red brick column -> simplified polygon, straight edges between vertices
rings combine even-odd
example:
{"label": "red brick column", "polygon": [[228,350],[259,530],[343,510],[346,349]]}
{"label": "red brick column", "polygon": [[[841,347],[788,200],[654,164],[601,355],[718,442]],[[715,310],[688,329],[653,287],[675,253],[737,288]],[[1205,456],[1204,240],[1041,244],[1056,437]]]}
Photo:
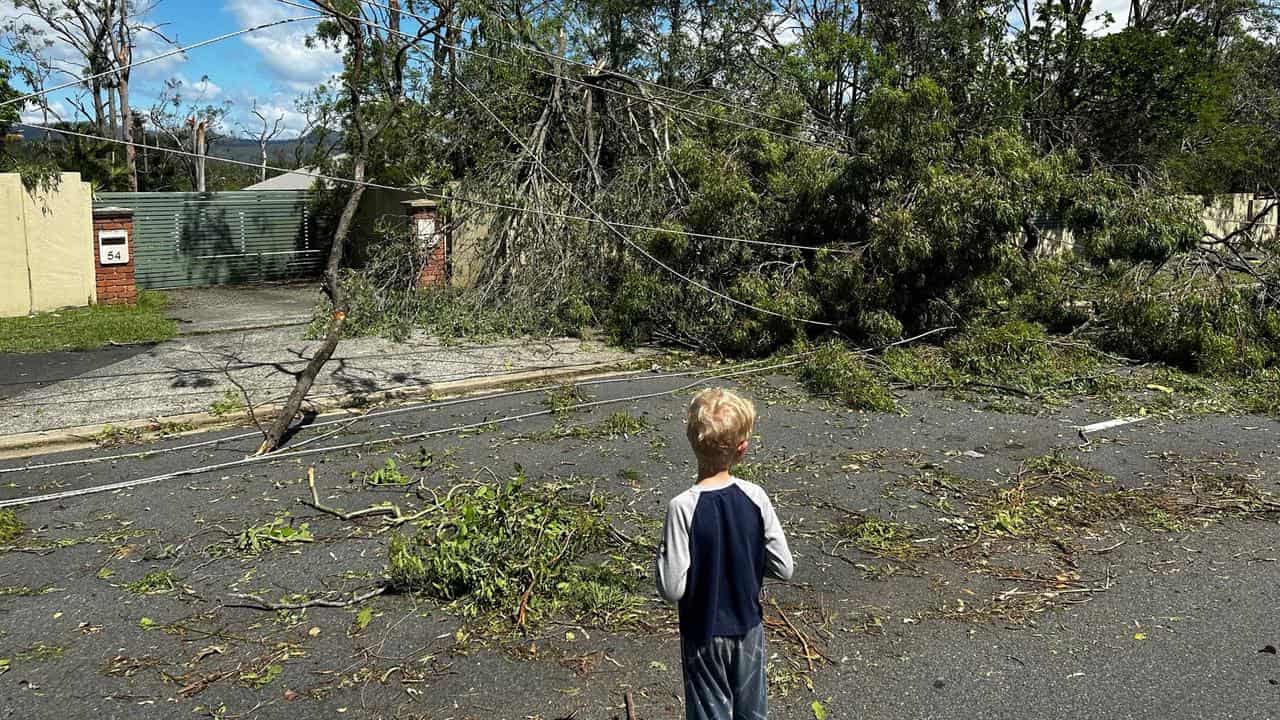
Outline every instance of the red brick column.
{"label": "red brick column", "polygon": [[[133,238],[133,211],[125,208],[111,207],[93,210],[93,248],[96,276],[96,295],[98,304],[135,304],[138,297],[135,282],[135,260]],[[105,265],[102,238],[104,231],[108,236],[125,232],[125,242],[121,245],[107,245],[108,248],[125,248],[127,252],[127,262],[117,264],[109,261]]]}
{"label": "red brick column", "polygon": [[419,199],[404,202],[411,229],[424,251],[425,261],[419,276],[418,287],[446,287],[448,279],[447,266],[446,237],[439,227],[438,203],[433,200]]}

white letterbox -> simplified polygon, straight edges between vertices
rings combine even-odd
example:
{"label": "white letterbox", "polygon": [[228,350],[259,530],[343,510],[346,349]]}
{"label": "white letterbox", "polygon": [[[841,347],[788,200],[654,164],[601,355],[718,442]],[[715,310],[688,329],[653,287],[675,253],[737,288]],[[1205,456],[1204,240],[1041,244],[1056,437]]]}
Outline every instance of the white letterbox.
{"label": "white letterbox", "polygon": [[101,230],[98,235],[100,256],[100,264],[105,265],[117,265],[129,263],[128,238],[127,230]]}

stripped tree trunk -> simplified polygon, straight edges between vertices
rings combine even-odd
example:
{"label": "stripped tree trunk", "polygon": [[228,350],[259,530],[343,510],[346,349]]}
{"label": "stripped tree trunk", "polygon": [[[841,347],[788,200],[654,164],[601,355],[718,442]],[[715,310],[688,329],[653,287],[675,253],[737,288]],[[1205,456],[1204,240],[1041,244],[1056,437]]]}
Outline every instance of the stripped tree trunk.
{"label": "stripped tree trunk", "polygon": [[[329,298],[333,309],[329,319],[324,340],[306,366],[296,379],[292,392],[268,431],[258,452],[260,454],[272,451],[280,445],[319,373],[332,356],[341,338],[348,308],[346,297],[341,284],[340,269],[347,238],[365,188],[360,184],[355,184],[347,199],[336,228],[324,275],[324,291]],[[363,154],[354,161],[354,180],[358,183],[363,183],[365,175],[365,159]]]}
{"label": "stripped tree trunk", "polygon": [[347,239],[365,188],[366,163],[370,153],[371,137],[380,132],[366,127],[363,107],[364,93],[361,83],[364,78],[366,43],[365,28],[359,21],[335,9],[330,0],[312,0],[317,6],[341,25],[348,44],[345,79],[348,102],[348,132],[354,136],[352,189],[340,214],[325,268],[323,287],[332,307],[323,342],[298,377],[287,401],[266,433],[258,454],[268,453],[279,447],[320,371],[332,356],[341,338],[349,306],[341,282],[340,271]]}
{"label": "stripped tree trunk", "polygon": [[126,164],[130,191],[138,192],[138,181],[136,151],[134,144],[134,120],[130,102],[130,87],[133,37],[128,16],[130,2],[120,2],[119,7],[119,14],[115,44],[115,48],[122,137],[125,143]]}

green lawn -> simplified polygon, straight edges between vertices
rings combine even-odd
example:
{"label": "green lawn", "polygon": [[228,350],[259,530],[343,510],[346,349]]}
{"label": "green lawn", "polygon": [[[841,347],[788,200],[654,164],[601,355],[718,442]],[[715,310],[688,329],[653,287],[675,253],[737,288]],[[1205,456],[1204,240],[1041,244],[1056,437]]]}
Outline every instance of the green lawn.
{"label": "green lawn", "polygon": [[82,350],[98,348],[108,344],[131,344],[159,342],[175,335],[175,323],[163,314],[166,298],[160,292],[142,291],[136,306],[114,306],[102,305],[70,309],[24,317],[0,318],[0,352],[40,352],[60,350]]}

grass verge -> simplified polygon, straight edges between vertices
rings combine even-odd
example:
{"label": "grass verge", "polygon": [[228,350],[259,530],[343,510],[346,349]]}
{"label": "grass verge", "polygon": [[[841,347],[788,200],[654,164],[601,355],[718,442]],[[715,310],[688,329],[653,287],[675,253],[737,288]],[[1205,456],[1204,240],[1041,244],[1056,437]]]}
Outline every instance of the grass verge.
{"label": "grass verge", "polygon": [[162,293],[152,291],[141,291],[136,305],[97,305],[13,318],[0,318],[0,352],[28,353],[67,350],[91,350],[110,344],[137,344],[158,342],[171,338],[176,332],[175,323],[164,315],[166,300]]}

